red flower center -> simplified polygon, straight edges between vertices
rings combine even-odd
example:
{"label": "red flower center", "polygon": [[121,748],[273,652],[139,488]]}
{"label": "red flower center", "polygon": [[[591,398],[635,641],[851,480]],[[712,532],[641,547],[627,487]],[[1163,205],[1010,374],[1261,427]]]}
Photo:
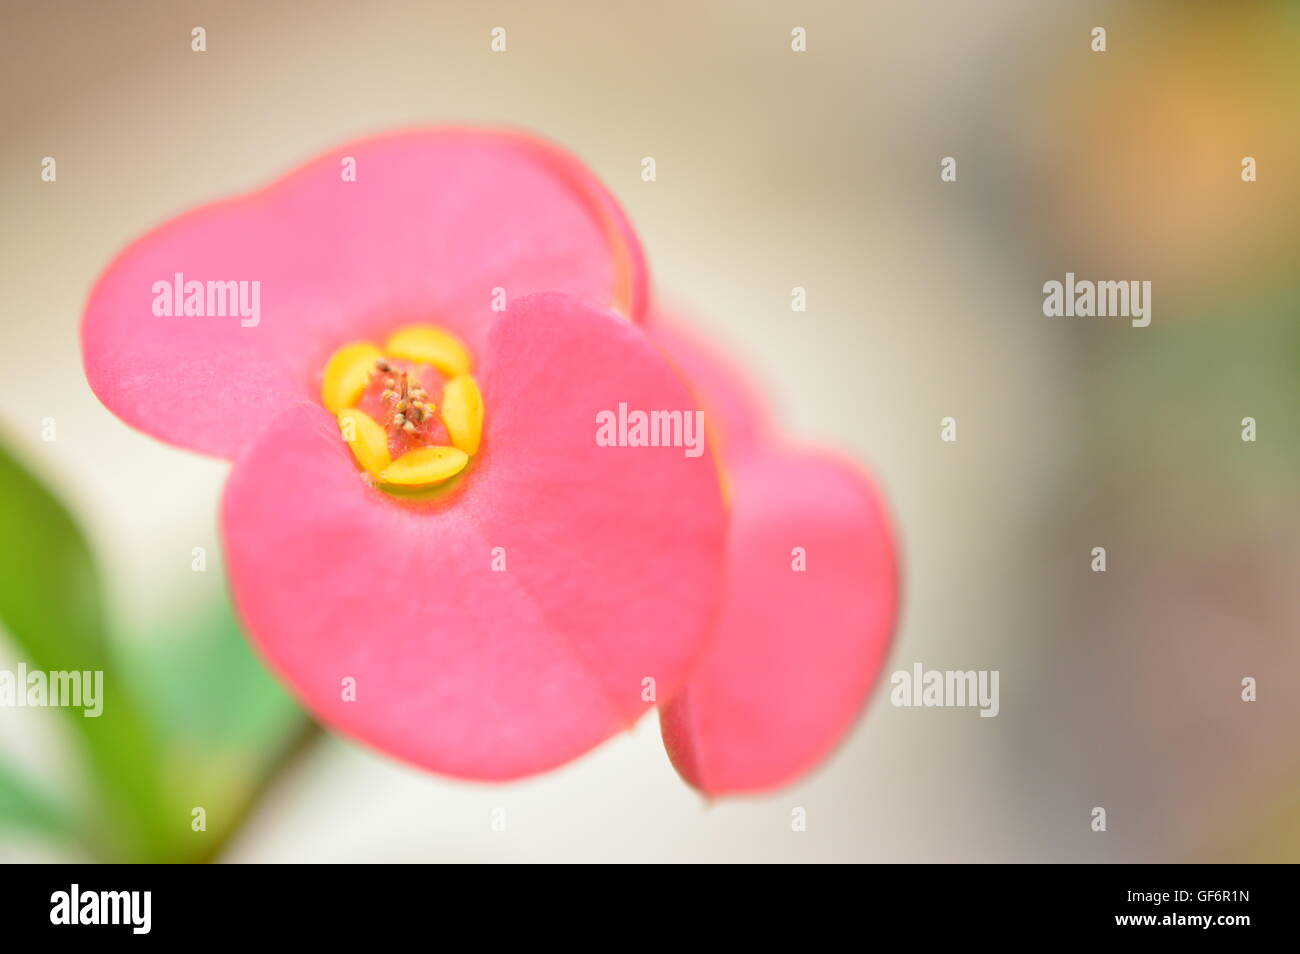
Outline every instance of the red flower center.
{"label": "red flower center", "polygon": [[472,371],[472,358],[465,346],[450,333],[431,325],[410,325],[395,331],[382,349],[367,341],[351,342],[335,351],[322,374],[322,403],[338,416],[341,432],[362,469],[383,489],[420,489],[436,486],[463,472],[479,449],[483,422],[483,401]]}

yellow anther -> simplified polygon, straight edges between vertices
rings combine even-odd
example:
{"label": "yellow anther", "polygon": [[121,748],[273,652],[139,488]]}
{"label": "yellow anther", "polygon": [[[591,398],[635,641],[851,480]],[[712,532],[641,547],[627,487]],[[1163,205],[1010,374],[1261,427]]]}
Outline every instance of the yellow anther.
{"label": "yellow anther", "polygon": [[334,353],[325,368],[322,385],[322,401],[326,408],[335,413],[356,403],[364,391],[377,362],[383,356],[378,348],[368,342],[360,341],[343,346]]}
{"label": "yellow anther", "polygon": [[455,376],[469,373],[472,368],[472,359],[466,347],[452,334],[434,326],[418,324],[402,327],[390,337],[385,346],[385,353],[394,358],[433,366],[445,376]]}
{"label": "yellow anther", "polygon": [[349,445],[358,463],[367,471],[376,476],[381,475],[392,463],[386,433],[380,425],[365,413],[355,408],[346,408],[338,412],[338,418],[343,438]]}
{"label": "yellow anther", "polygon": [[469,460],[468,455],[455,447],[441,446],[426,446],[406,453],[393,462],[379,475],[382,482],[390,484],[411,487],[434,484],[449,479],[464,469]]}
{"label": "yellow anther", "polygon": [[481,439],[484,414],[483,400],[474,376],[464,375],[450,379],[445,385],[441,411],[442,419],[453,445],[471,456],[478,451]]}

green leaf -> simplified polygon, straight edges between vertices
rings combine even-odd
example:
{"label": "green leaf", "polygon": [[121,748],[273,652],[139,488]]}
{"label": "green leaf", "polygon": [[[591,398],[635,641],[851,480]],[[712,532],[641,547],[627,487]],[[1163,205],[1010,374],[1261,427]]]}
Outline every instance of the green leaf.
{"label": "green leaf", "polygon": [[74,839],[79,833],[75,822],[63,807],[59,806],[54,799],[21,776],[15,769],[0,760],[0,830],[9,829],[29,830],[56,838]]}
{"label": "green leaf", "polygon": [[83,746],[96,787],[94,805],[97,824],[92,830],[99,850],[123,860],[165,860],[173,854],[172,843],[178,831],[188,830],[188,820],[167,806],[159,764],[157,738],[142,716],[129,675],[110,651],[96,570],[81,531],[57,498],[0,446],[0,618],[28,668],[52,671],[103,671],[103,711],[99,717],[86,717],[81,709],[62,708]]}
{"label": "green leaf", "polygon": [[227,600],[220,600],[200,614],[178,619],[152,638],[141,641],[132,661],[138,669],[155,724],[161,725],[168,756],[170,785],[182,805],[204,807],[208,830],[189,839],[205,843],[194,848],[201,857],[210,857],[244,818],[278,761],[313,728],[296,703],[272,678],[250,648]]}
{"label": "green leaf", "polygon": [[272,678],[251,649],[227,601],[221,600],[194,614],[166,625],[156,638],[142,641],[144,647],[137,662],[148,689],[150,705],[172,741],[209,750],[258,748],[295,729],[303,717],[300,709],[284,689]]}

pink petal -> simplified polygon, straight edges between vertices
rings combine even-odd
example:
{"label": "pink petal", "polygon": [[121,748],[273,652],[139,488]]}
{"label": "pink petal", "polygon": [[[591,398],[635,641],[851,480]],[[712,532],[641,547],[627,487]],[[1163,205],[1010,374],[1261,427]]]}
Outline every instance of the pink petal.
{"label": "pink petal", "polygon": [[[516,301],[491,330],[481,362],[486,424],[482,451],[456,490],[437,501],[396,501],[364,485],[330,415],[305,404],[282,414],[237,462],[224,500],[223,521],[232,591],[249,632],[271,665],[321,720],[390,754],[448,775],[499,780],[539,772],[570,760],[631,723],[648,707],[643,680],[650,678],[661,698],[679,689],[706,643],[719,599],[725,521],[712,456],[686,457],[681,448],[598,447],[595,414],[623,403],[646,409],[693,409],[686,387],[640,329],[613,314],[556,294]],[[345,678],[356,680],[356,702],[340,698]],[[504,548],[506,571],[492,570],[496,547]]]}
{"label": "pink petal", "polygon": [[761,447],[770,437],[768,411],[752,382],[729,358],[681,321],[659,309],[652,309],[647,325],[647,331],[683,374],[706,412],[712,438],[725,459],[731,461]]}
{"label": "pink petal", "polygon": [[[693,785],[709,794],[764,790],[790,782],[823,759],[852,726],[883,666],[896,615],[897,577],[894,548],[883,505],[868,479],[855,468],[824,456],[774,450],[752,456],[730,472],[733,494],[725,596],[715,639],[684,691],[665,706],[661,715],[664,741],[677,770]],[[806,572],[792,570],[796,546],[806,553]]]}
{"label": "pink petal", "polygon": [[[259,192],[185,213],[135,242],[102,274],[87,303],[82,332],[86,376],[100,400],[126,422],[171,443],[222,456],[233,456],[254,438],[279,408],[304,398],[317,400],[320,372],[334,349],[355,338],[382,339],[401,323],[432,322],[445,326],[479,349],[492,317],[493,288],[504,288],[508,301],[536,291],[561,290],[603,305],[620,298],[638,320],[645,308],[646,272],[639,244],[613,198],[576,159],[546,143],[519,133],[447,128],[410,131],[352,143],[334,150]],[[154,282],[171,282],[178,272],[188,281],[260,281],[260,323],[244,328],[239,317],[158,317],[153,314]],[[356,182],[342,180],[343,157],[355,158]]]}

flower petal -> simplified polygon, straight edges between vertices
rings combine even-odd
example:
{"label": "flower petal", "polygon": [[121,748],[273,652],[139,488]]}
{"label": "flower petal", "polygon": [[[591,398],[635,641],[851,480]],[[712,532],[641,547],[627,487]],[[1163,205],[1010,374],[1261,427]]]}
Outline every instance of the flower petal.
{"label": "flower petal", "polygon": [[[883,505],[866,477],[849,465],[818,455],[773,450],[752,456],[731,471],[733,495],[725,596],[715,639],[684,691],[665,706],[661,714],[663,736],[674,765],[686,780],[709,795],[764,790],[790,782],[822,760],[853,724],[883,665],[896,615],[897,577],[894,548]],[[797,548],[802,549],[806,570],[796,571]]]}
{"label": "flower petal", "polygon": [[[639,321],[645,307],[646,271],[639,244],[613,198],[576,159],[548,144],[520,133],[448,128],[412,131],[351,143],[320,157],[260,192],[198,208],[135,241],[101,276],[87,303],[81,332],[87,377],[98,397],[124,421],[171,443],[217,455],[234,457],[284,405],[319,396],[321,371],[335,349],[357,338],[381,343],[401,325],[430,322],[446,328],[477,350],[501,302],[545,289],[566,292],[602,305],[611,303]],[[154,302],[178,275],[203,285],[203,311],[208,311],[208,282],[244,282],[246,317],[156,316]],[[355,181],[344,180],[348,160],[355,161]]]}
{"label": "flower petal", "polygon": [[746,375],[715,347],[677,318],[659,309],[652,309],[646,328],[649,334],[681,371],[709,417],[711,437],[726,460],[730,461],[760,447],[769,436],[769,414],[756,389]]}
{"label": "flower petal", "polygon": [[717,477],[710,455],[688,457],[677,447],[602,447],[595,444],[596,412],[624,403],[643,408],[692,409],[687,388],[639,328],[611,313],[556,294],[516,301],[492,329],[479,364],[486,419],[481,450],[450,492],[432,500],[399,500],[366,485],[326,411],[305,403],[284,413],[237,462],[224,499],[223,516],[231,589],[253,641],[309,708],[323,721],[388,753],[445,774],[476,779],[511,779],[560,765],[634,722],[655,697],[679,690],[709,637],[720,593],[724,522]]}

